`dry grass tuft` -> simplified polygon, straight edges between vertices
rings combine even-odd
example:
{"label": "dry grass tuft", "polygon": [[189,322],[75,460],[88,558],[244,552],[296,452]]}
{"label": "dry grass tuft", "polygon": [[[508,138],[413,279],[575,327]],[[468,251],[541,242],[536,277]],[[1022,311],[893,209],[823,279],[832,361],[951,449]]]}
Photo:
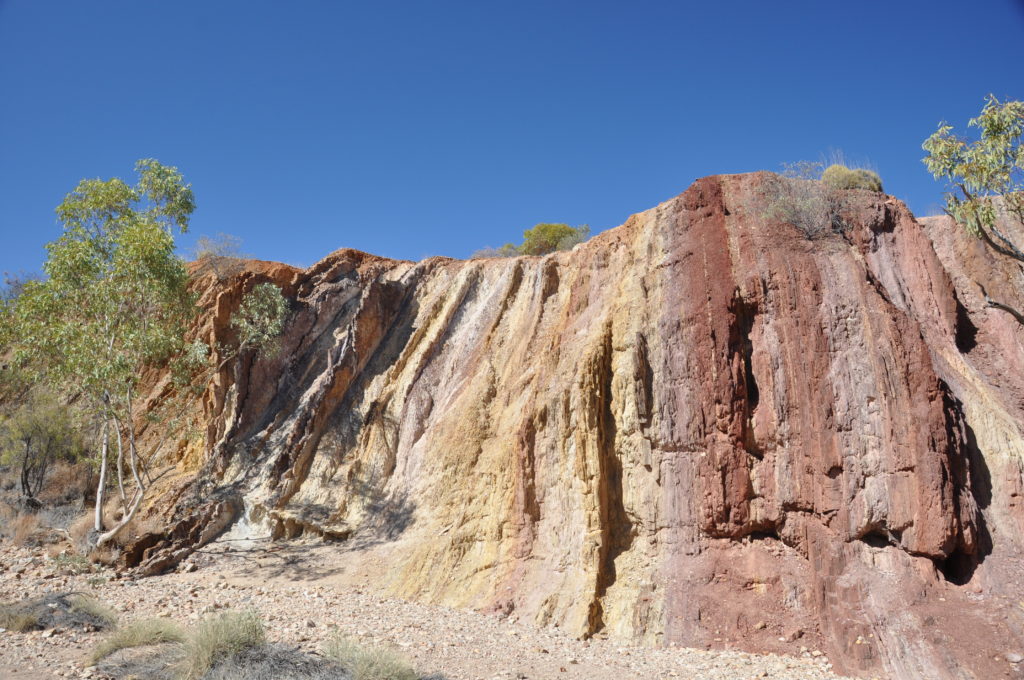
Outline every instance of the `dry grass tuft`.
{"label": "dry grass tuft", "polygon": [[186,637],[184,632],[178,624],[168,619],[160,618],[152,618],[139,620],[118,628],[107,638],[99,644],[89,657],[88,665],[94,665],[100,660],[120,650],[144,646],[173,642],[183,642]]}
{"label": "dry grass tuft", "polygon": [[103,622],[106,627],[116,626],[119,617],[117,612],[113,609],[91,596],[77,593],[69,596],[68,601],[70,605],[70,612],[84,614],[89,617]]}
{"label": "dry grass tuft", "polygon": [[17,512],[14,507],[5,501],[0,501],[0,523],[5,525],[16,517]]}
{"label": "dry grass tuft", "polygon": [[341,665],[352,675],[353,680],[417,680],[418,676],[406,660],[390,650],[379,647],[364,647],[342,636],[335,636],[325,646],[323,650],[326,656],[337,661]]}
{"label": "dry grass tuft", "polygon": [[21,632],[52,628],[107,629],[116,623],[117,615],[113,610],[90,596],[74,593],[55,593],[38,598],[0,604],[0,627]]}
{"label": "dry grass tuft", "polygon": [[68,530],[68,535],[73,549],[80,555],[87,555],[90,548],[89,538],[94,526],[94,514],[88,511],[83,514],[71,524]]}
{"label": "dry grass tuft", "polygon": [[10,524],[10,533],[12,542],[16,545],[23,546],[35,541],[38,532],[40,528],[40,523],[38,518],[35,514],[29,513],[21,513]]}
{"label": "dry grass tuft", "polygon": [[260,646],[265,643],[265,634],[260,617],[254,612],[228,612],[203,620],[185,642],[181,676],[185,680],[198,680],[220,660],[233,657],[248,649]]}
{"label": "dry grass tuft", "polygon": [[203,680],[353,680],[351,675],[337,662],[280,645],[263,645],[248,649],[232,657],[223,659],[204,675]]}
{"label": "dry grass tuft", "polygon": [[120,555],[120,548],[109,544],[100,549],[93,550],[88,557],[89,561],[94,564],[100,564],[109,566],[114,564]]}
{"label": "dry grass tuft", "polygon": [[25,632],[36,629],[38,625],[38,617],[36,613],[22,607],[15,603],[9,603],[7,604],[0,604],[0,627],[17,632]]}
{"label": "dry grass tuft", "polygon": [[[419,677],[405,660],[386,649],[362,647],[338,636],[325,647],[326,658],[281,645],[266,643],[264,629],[257,614],[253,612],[226,612],[206,619],[188,632],[169,619],[146,619],[128,624],[116,630],[93,651],[88,663],[97,666],[102,674],[117,677],[144,677],[153,680],[346,680],[415,680]],[[430,680],[444,680],[443,676],[435,675]]]}

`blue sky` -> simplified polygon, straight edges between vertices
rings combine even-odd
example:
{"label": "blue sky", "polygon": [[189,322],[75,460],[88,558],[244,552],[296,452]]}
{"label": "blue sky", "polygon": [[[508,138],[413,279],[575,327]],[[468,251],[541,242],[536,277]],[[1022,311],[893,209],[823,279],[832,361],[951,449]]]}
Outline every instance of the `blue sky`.
{"label": "blue sky", "polygon": [[889,191],[922,215],[935,210],[942,192],[921,164],[920,142],[945,118],[962,129],[988,94],[1024,100],[1024,4],[1018,0],[858,2],[483,2],[352,2],[279,1],[0,0],[0,271],[39,270],[46,243],[60,233],[52,210],[82,177],[130,177],[135,159],[153,157],[180,168],[195,190],[198,207],[184,248],[199,234],[232,233],[256,257],[306,265],[346,245],[391,257],[464,256],[483,246],[513,241],[537,221],[562,221],[603,230],[684,190],[696,177],[777,168],[781,162],[818,158],[835,148],[875,166]]}

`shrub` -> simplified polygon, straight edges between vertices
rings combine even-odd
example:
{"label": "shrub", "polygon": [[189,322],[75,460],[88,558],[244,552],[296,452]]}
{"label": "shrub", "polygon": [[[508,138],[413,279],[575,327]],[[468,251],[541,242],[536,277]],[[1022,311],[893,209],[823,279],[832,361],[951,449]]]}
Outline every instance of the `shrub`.
{"label": "shrub", "polygon": [[261,622],[256,612],[225,612],[219,615],[203,620],[185,642],[181,676],[186,680],[197,680],[219,661],[239,654],[245,650],[262,645],[265,641],[265,633]]}
{"label": "shrub", "polygon": [[821,177],[822,182],[828,187],[841,190],[852,189],[863,189],[876,192],[883,192],[881,179],[877,173],[864,169],[852,169],[838,163],[834,163],[824,170]]}
{"label": "shrub", "polygon": [[540,223],[523,232],[524,240],[518,249],[521,254],[528,255],[544,255],[576,244],[584,240],[589,233],[589,227],[584,226],[577,229],[563,223]]}
{"label": "shrub", "polygon": [[82,594],[71,594],[67,599],[70,606],[69,612],[73,614],[80,614],[103,623],[102,627],[108,627],[116,625],[118,618],[117,612],[97,599],[91,596]]}
{"label": "shrub", "polygon": [[337,662],[278,645],[263,645],[247,649],[233,657],[223,659],[204,675],[203,680],[353,680],[350,674]]}
{"label": "shrub", "polygon": [[38,624],[38,618],[37,613],[16,604],[0,604],[0,627],[17,632],[25,632],[36,629]]}
{"label": "shrub", "polygon": [[0,627],[18,631],[37,630],[49,628],[82,628],[107,629],[116,623],[117,615],[113,610],[92,597],[74,593],[57,593],[39,598],[12,603],[0,604]]}
{"label": "shrub", "polygon": [[[155,680],[355,680],[417,680],[418,676],[406,662],[387,650],[362,647],[336,636],[325,647],[323,657],[278,644],[266,644],[263,628],[256,613],[227,613],[203,621],[194,630],[187,632],[170,620],[159,618],[136,621],[116,630],[98,645],[87,662],[97,666],[102,675],[118,677],[143,677]],[[431,675],[428,680],[446,680],[440,675]],[[134,649],[138,651],[114,655],[118,651]]]}
{"label": "shrub", "polygon": [[85,556],[78,554],[68,554],[63,551],[53,557],[54,565],[59,573],[63,573],[76,575],[86,573],[90,573],[93,569],[92,565]]}
{"label": "shrub", "polygon": [[180,626],[171,620],[160,618],[151,618],[133,622],[117,629],[107,638],[98,645],[89,657],[89,665],[94,665],[100,660],[120,650],[150,645],[172,642],[181,642],[185,641],[185,635]]}
{"label": "shrub", "polygon": [[346,638],[336,635],[324,647],[324,654],[335,660],[351,673],[353,680],[417,680],[417,674],[405,660],[389,650],[378,647],[364,647]]}
{"label": "shrub", "polygon": [[96,472],[87,461],[72,462],[67,460],[57,460],[52,469],[40,495],[40,499],[48,503],[71,503],[88,499],[92,494],[96,479]]}
{"label": "shrub", "polygon": [[838,192],[825,186],[818,179],[821,175],[821,163],[799,162],[785,165],[782,175],[774,174],[768,177],[761,187],[758,199],[760,204],[762,217],[793,225],[809,238],[813,238],[823,233],[842,231],[844,227],[840,216],[841,202]]}
{"label": "shrub", "polygon": [[82,447],[78,432],[71,420],[68,409],[59,404],[53,395],[36,393],[0,425],[0,462],[14,466],[18,472],[22,496],[32,505],[39,507],[37,497],[42,489],[50,469],[57,460],[74,460],[81,455]]}
{"label": "shrub", "polygon": [[792,224],[809,238],[815,238],[824,234],[844,231],[847,227],[841,215],[851,199],[844,195],[846,189],[866,189],[872,191],[882,191],[882,183],[877,173],[864,169],[851,169],[843,163],[841,154],[835,154],[833,163],[823,170],[824,163],[803,161],[784,165],[782,175],[773,175],[765,180],[758,195],[762,217]]}
{"label": "shrub", "polygon": [[513,257],[519,255],[539,256],[562,250],[568,250],[588,239],[590,235],[590,229],[588,225],[573,227],[563,223],[540,223],[523,232],[524,240],[522,244],[518,246],[508,243],[497,249],[488,247],[473,253],[471,259],[502,257]]}
{"label": "shrub", "polygon": [[496,248],[486,247],[480,250],[475,251],[470,257],[470,259],[497,258],[501,258],[514,257],[520,254],[517,248],[514,244],[508,243],[500,248]]}

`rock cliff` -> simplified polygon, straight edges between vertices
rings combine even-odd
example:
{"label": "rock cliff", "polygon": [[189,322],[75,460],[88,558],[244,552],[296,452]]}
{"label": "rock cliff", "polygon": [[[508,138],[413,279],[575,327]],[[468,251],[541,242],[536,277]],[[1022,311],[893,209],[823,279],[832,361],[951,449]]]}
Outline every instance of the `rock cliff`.
{"label": "rock cliff", "polygon": [[841,672],[906,678],[1002,677],[1010,667],[1002,655],[1024,644],[1020,562],[1024,452],[1024,333],[1006,314],[985,308],[978,282],[993,296],[1024,307],[1019,273],[941,218],[917,220],[899,201],[879,194],[850,192],[843,232],[809,238],[788,224],[773,222],[757,207],[764,174],[704,178],[678,196],[569,251],[536,258],[402,262],[341,249],[307,270],[253,261],[224,276],[197,276],[207,314],[199,332],[219,341],[231,334],[227,319],[245,291],[265,280],[282,286],[293,307],[278,356],[232,362],[210,385],[197,418],[206,432],[168,451],[180,473],[149,510],[167,528],[141,537],[122,559],[148,573],[165,569],[227,526],[239,538],[315,536],[345,544],[344,560],[384,563],[379,586],[403,597],[506,613],[578,634],[621,636],[660,645],[704,645],[793,652],[798,645],[823,649]]}

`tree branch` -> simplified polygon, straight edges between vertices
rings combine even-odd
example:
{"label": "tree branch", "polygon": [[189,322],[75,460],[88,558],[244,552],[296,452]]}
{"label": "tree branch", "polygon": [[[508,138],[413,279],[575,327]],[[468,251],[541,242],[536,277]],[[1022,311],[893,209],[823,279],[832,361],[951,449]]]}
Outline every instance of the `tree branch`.
{"label": "tree branch", "polygon": [[984,297],[987,307],[1001,310],[1011,315],[1020,325],[1024,326],[1024,314],[1012,307],[1003,303],[996,301],[989,297],[983,286],[979,285],[979,287]]}

